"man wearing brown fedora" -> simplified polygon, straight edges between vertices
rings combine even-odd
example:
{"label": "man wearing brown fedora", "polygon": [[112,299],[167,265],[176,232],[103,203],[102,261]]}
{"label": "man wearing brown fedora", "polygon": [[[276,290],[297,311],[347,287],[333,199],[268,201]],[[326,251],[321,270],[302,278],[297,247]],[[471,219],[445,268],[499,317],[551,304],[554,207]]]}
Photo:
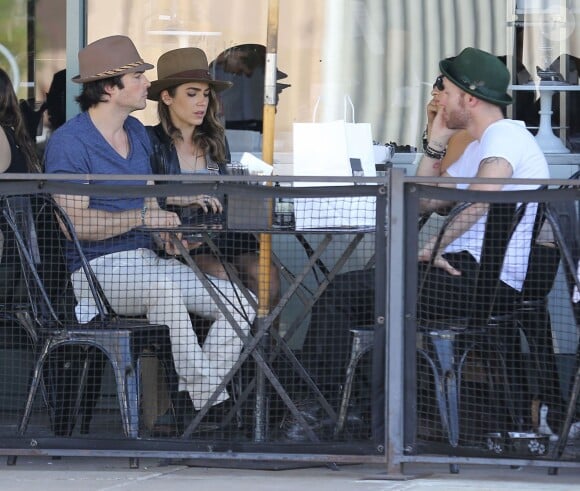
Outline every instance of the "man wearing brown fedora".
{"label": "man wearing brown fedora", "polygon": [[[439,67],[443,76],[438,112],[434,119],[424,154],[418,168],[417,175],[438,177],[449,139],[459,130],[465,129],[473,140],[458,159],[443,173],[443,177],[472,178],[516,178],[549,179],[547,161],[535,140],[522,123],[505,119],[502,109],[512,102],[508,89],[511,74],[496,56],[478,49],[466,48],[458,56],[442,60]],[[313,307],[310,325],[304,343],[302,360],[331,404],[338,408],[344,371],[350,352],[350,329],[354,326],[374,324],[375,269],[348,272],[337,276]],[[469,207],[450,227],[436,253],[434,267],[422,269],[434,253],[435,238],[428,239],[418,254],[420,274],[424,284],[418,302],[418,318],[430,318],[437,316],[462,316],[468,314],[471,307],[472,286],[478,270],[487,204],[481,203]],[[498,295],[507,304],[519,295],[527,269],[527,263],[536,206],[528,206],[525,215],[513,234],[506,255]],[[461,189],[500,190],[536,189],[538,185],[494,184],[457,185]],[[324,413],[320,406],[309,404],[305,417],[314,429],[324,430]],[[302,438],[304,433],[294,421],[285,430],[290,439]],[[434,210],[449,204],[440,202],[424,202],[423,210]]]}
{"label": "man wearing brown fedora", "polygon": [[[190,405],[201,408],[216,391],[222,380],[238,358],[242,343],[230,323],[192,270],[175,258],[162,258],[158,255],[151,235],[145,228],[173,228],[181,223],[176,214],[160,208],[155,198],[125,197],[120,193],[113,196],[83,196],[57,195],[56,199],[72,220],[84,251],[113,309],[120,315],[145,315],[151,322],[166,325],[170,328],[172,350],[179,381],[180,396],[186,396]],[[46,171],[50,173],[80,174],[87,176],[98,174],[151,175],[150,158],[152,151],[150,141],[144,126],[130,114],[145,107],[148,89],[151,85],[144,72],[154,67],[142,59],[131,40],[124,36],[110,36],[93,42],[79,52],[80,74],[73,78],[74,82],[83,84],[78,101],[82,111],[56,131],[50,139],[45,153]],[[67,247],[66,257],[77,300],[76,313],[81,322],[87,322],[96,315],[95,305],[83,275],[80,271],[80,259],[72,247]],[[254,312],[245,297],[237,292],[229,281],[215,280],[217,288],[238,303],[227,302],[230,316],[246,331],[253,320]],[[190,319],[190,312],[214,321],[202,347],[199,343]],[[84,177],[77,182],[95,185],[104,184],[125,186],[148,184],[143,179],[95,181]],[[223,390],[213,404],[219,404],[229,397]],[[175,252],[167,242],[164,247],[171,254]]]}

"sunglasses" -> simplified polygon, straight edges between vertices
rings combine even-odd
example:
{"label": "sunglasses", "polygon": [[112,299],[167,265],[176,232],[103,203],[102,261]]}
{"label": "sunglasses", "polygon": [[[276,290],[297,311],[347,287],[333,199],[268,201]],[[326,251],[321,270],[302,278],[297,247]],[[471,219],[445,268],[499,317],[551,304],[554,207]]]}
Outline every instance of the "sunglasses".
{"label": "sunglasses", "polygon": [[443,79],[443,75],[439,75],[436,79],[433,85],[433,88],[438,90],[439,91],[443,91],[444,89]]}

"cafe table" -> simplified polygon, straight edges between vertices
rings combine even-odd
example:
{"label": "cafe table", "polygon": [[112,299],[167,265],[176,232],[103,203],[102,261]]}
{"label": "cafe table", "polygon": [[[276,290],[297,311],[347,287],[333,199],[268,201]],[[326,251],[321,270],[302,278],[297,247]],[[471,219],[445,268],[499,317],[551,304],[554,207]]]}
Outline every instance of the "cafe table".
{"label": "cafe table", "polygon": [[[195,273],[244,344],[240,357],[214,393],[196,415],[184,433],[184,437],[191,435],[200,424],[213,403],[245,362],[251,355],[257,366],[258,372],[266,378],[289,410],[304,429],[310,441],[319,442],[318,438],[306,422],[272,366],[273,361],[282,351],[291,363],[293,369],[312,391],[330,417],[335,421],[337,416],[307,372],[288,345],[288,341],[302,321],[307,317],[315,302],[324,292],[328,285],[341,270],[366,235],[375,232],[375,227],[346,227],[297,230],[293,228],[243,229],[244,233],[279,235],[283,234],[294,237],[305,253],[305,260],[300,271],[292,272],[282,264],[279,258],[273,253],[273,260],[277,263],[288,284],[280,299],[253,332],[245,333],[228,311],[225,303],[233,300],[225,297],[209,276],[202,272],[182,242],[182,237],[191,242],[202,242],[207,244],[222,264],[230,280],[256,309],[257,301],[240,280],[232,266],[225,261],[215,243],[215,237],[222,231],[215,227],[181,225],[175,228],[146,228],[155,234],[166,233],[184,261]],[[255,377],[243,392],[248,393],[255,389],[256,399],[254,414],[254,441],[262,441],[265,437],[269,423],[264,385],[257,382]],[[282,334],[273,328],[274,322],[294,295],[298,295],[304,305],[288,330]],[[340,242],[340,251],[334,264],[329,268],[321,258],[338,236],[348,237]],[[307,277],[315,268],[323,277],[316,290],[310,295],[306,295],[302,288]],[[272,345],[265,340],[272,338]]]}

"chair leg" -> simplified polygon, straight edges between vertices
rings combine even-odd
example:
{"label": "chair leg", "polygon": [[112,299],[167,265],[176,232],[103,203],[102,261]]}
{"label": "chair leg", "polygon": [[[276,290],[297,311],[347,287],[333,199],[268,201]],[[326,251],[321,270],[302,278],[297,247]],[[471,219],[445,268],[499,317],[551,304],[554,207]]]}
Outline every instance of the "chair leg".
{"label": "chair leg", "polygon": [[459,439],[459,415],[458,406],[459,402],[457,394],[457,378],[455,373],[454,360],[454,334],[443,333],[431,337],[432,342],[436,352],[440,376],[437,394],[439,406],[443,413],[441,415],[442,421],[448,432],[448,438],[452,447],[457,447]]}
{"label": "chair leg", "polygon": [[334,430],[334,438],[337,438],[344,428],[353,385],[356,368],[361,358],[372,348],[374,336],[374,331],[368,330],[361,331],[357,330],[353,330],[353,337],[351,351],[351,355],[347,366],[344,386],[343,388],[339,410],[337,417],[337,421]]}
{"label": "chair leg", "polygon": [[[450,332],[437,332],[429,335],[436,357],[436,362],[423,350],[417,350],[424,357],[431,367],[434,381],[434,385],[442,428],[447,433],[449,442],[452,447],[457,447],[459,440],[459,415],[458,376],[456,375],[454,363],[454,348],[455,334]],[[458,464],[449,464],[450,473],[455,474],[459,473],[459,468]]]}
{"label": "chair leg", "polygon": [[[136,439],[139,435],[139,390],[138,373],[140,370],[140,362],[138,359],[136,369],[130,364],[121,366],[117,358],[110,357],[110,359],[116,381],[117,394],[124,433],[129,438]],[[134,469],[139,468],[139,459],[135,457],[129,457],[129,468]]]}
{"label": "chair leg", "polygon": [[[572,391],[571,391],[566,414],[564,422],[561,428],[558,441],[552,453],[552,459],[559,460],[563,455],[567,442],[569,433],[576,410],[577,401],[580,394],[580,366],[577,370],[574,380]],[[555,475],[558,471],[558,467],[552,467],[548,470],[550,475]]]}
{"label": "chair leg", "polygon": [[359,348],[354,345],[355,341],[353,339],[353,346],[350,359],[346,371],[345,383],[343,388],[340,406],[336,424],[334,430],[334,436],[336,439],[343,430],[350,400],[356,367],[363,354],[359,350]]}
{"label": "chair leg", "polygon": [[88,375],[91,363],[90,356],[88,352],[84,361],[82,370],[78,386],[77,394],[74,405],[72,413],[70,416],[69,430],[67,436],[71,435],[79,413],[83,400],[87,385]]}
{"label": "chair leg", "polygon": [[[49,346],[48,344],[43,347],[43,350],[36,363],[34,368],[31,382],[23,414],[17,429],[17,436],[23,436],[26,431],[31,415],[34,402],[41,381],[44,362],[49,352]],[[17,460],[17,456],[7,456],[7,465],[15,465]]]}
{"label": "chair leg", "polygon": [[47,344],[43,349],[43,351],[38,360],[35,366],[31,383],[25,406],[24,412],[18,427],[17,433],[20,437],[25,433],[31,416],[34,402],[41,381],[44,364],[50,350],[50,348]]}
{"label": "chair leg", "polygon": [[138,382],[134,367],[130,365],[121,367],[118,361],[111,359],[112,366],[116,381],[118,401],[125,435],[130,438],[138,438],[139,419],[138,414],[138,405],[139,401],[138,394]]}

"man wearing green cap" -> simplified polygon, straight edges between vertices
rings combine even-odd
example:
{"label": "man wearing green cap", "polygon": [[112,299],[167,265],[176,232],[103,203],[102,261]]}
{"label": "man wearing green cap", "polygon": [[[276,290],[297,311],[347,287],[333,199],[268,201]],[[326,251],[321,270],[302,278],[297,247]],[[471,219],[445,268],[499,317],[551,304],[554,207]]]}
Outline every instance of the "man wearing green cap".
{"label": "man wearing green cap", "polygon": [[[473,48],[466,48],[456,57],[442,60],[439,65],[444,78],[444,90],[440,97],[440,109],[434,121],[429,141],[417,172],[417,176],[439,176],[438,169],[449,139],[457,130],[466,129],[475,140],[466,149],[461,157],[444,172],[443,177],[472,178],[512,178],[549,179],[548,166],[544,155],[531,134],[522,123],[504,118],[502,109],[512,103],[512,97],[506,93],[510,80],[510,75],[505,65],[496,57],[486,52]],[[466,260],[479,260],[484,220],[487,205],[482,203],[471,206],[451,228],[444,238],[433,264],[453,276],[461,275],[462,265],[454,264],[442,255],[468,252],[471,257]],[[526,244],[529,251],[529,235],[535,214],[535,207],[530,206],[524,219],[516,230],[508,248],[501,278],[502,282],[517,291],[521,290],[527,267],[527,257],[520,244]],[[459,184],[457,188],[475,190],[512,190],[535,189],[537,185]],[[427,242],[419,254],[420,261],[428,261],[432,256],[435,238]],[[423,203],[423,210],[436,209],[441,203]],[[451,183],[440,186],[455,187]]]}
{"label": "man wearing green cap", "polygon": [[[418,176],[440,176],[440,166],[449,140],[455,132],[465,128],[473,139],[459,159],[443,173],[444,177],[469,178],[512,178],[549,179],[547,162],[535,139],[522,123],[504,118],[502,109],[513,101],[507,91],[510,81],[510,75],[505,65],[492,54],[473,48],[466,48],[458,56],[440,61],[440,68],[443,78],[443,88],[439,97],[439,110],[433,122],[425,152],[417,171]],[[374,324],[374,268],[338,274],[313,307],[310,325],[303,345],[301,361],[334,408],[339,404],[344,370],[350,351],[350,329],[356,325]],[[418,303],[418,317],[466,315],[471,308],[472,285],[477,273],[483,237],[487,203],[471,205],[448,229],[434,261],[435,267],[422,277],[425,285]],[[534,222],[536,206],[528,206],[525,215],[514,232],[506,253],[498,295],[506,302],[516,298],[521,290],[526,273],[532,226]],[[476,190],[511,190],[536,189],[537,185],[461,184],[457,188]],[[322,431],[324,413],[318,404],[303,405],[308,408],[303,414],[313,429]],[[434,238],[427,241],[419,253],[420,268],[432,257],[435,242]],[[304,434],[299,425],[290,419],[285,432],[288,439],[298,440]],[[449,203],[429,201],[422,204],[424,210],[434,210]]]}

